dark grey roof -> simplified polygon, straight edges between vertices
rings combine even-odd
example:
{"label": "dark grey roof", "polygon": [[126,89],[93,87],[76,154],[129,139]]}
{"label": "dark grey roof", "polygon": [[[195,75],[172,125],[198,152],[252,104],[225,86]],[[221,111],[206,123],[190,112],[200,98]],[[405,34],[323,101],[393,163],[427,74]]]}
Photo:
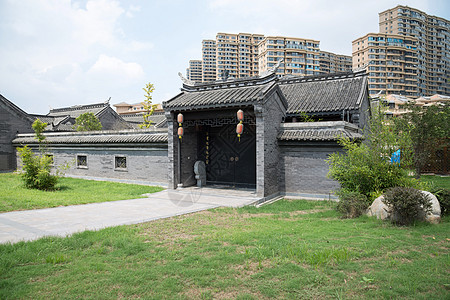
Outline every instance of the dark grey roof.
{"label": "dark grey roof", "polygon": [[7,98],[0,94],[0,101],[2,102],[10,109],[20,116],[24,118],[29,120],[29,121],[33,122],[33,118],[28,114],[20,108],[10,101]]}
{"label": "dark grey roof", "polygon": [[334,122],[323,122],[301,123],[288,123],[282,124],[282,129],[278,137],[278,141],[337,141],[341,136],[353,139],[362,139],[362,135],[355,125],[342,121],[336,121]]}
{"label": "dark grey roof", "polygon": [[181,93],[163,104],[164,109],[175,110],[185,110],[195,108],[197,108],[231,107],[246,104],[252,104],[263,100],[264,96],[276,85],[275,77],[258,81],[253,80],[243,81],[233,81],[221,83],[216,83],[200,85],[192,87],[190,90],[185,90]]}
{"label": "dark grey roof", "polygon": [[[128,122],[139,123],[143,123],[143,115],[142,113],[140,114],[128,114],[120,115],[124,120]],[[159,112],[157,113],[153,113],[149,118],[153,123],[155,125],[166,119],[164,112]]]}
{"label": "dark grey roof", "polygon": [[58,116],[66,116],[68,115],[74,118],[76,118],[80,115],[84,113],[90,112],[97,116],[104,110],[109,108],[109,102],[105,102],[103,103],[92,104],[86,105],[79,105],[68,107],[55,109],[51,109],[47,116],[57,117]]}
{"label": "dark grey roof", "polygon": [[287,115],[296,115],[302,112],[308,113],[341,112],[344,110],[357,110],[366,96],[367,82],[367,77],[359,73],[347,73],[343,74],[329,75],[317,77],[305,77],[297,79],[290,78],[280,80],[279,85],[288,103]]}
{"label": "dark grey roof", "polygon": [[[127,130],[128,131],[105,131],[73,133],[71,132],[45,134],[46,138],[45,140],[49,145],[62,144],[102,144],[125,143],[168,143],[168,136],[166,131]],[[32,134],[19,134],[13,141],[14,144],[36,144],[37,141]]]}
{"label": "dark grey roof", "polygon": [[56,118],[45,115],[39,115],[33,114],[29,116],[35,120],[38,119],[43,122],[49,124],[51,124],[54,120]]}

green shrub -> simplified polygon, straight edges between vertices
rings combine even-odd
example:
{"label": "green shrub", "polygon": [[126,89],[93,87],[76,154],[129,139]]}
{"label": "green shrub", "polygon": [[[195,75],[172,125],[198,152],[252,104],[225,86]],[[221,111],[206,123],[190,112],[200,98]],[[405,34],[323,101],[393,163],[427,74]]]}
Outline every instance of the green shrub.
{"label": "green shrub", "polygon": [[[46,153],[45,137],[43,133],[47,125],[48,124],[36,119],[32,126],[32,127],[35,132],[35,137],[38,141],[40,154],[35,154],[26,144],[23,148],[18,148],[19,155],[22,161],[23,169],[19,172],[21,175],[27,188],[31,188],[43,190],[54,190],[59,177],[51,174],[51,167],[54,159]],[[66,169],[66,166],[62,167]]]}
{"label": "green shrub", "polygon": [[429,198],[419,190],[408,187],[393,187],[395,188],[390,188],[385,192],[383,201],[391,210],[391,222],[401,225],[409,225],[419,218],[424,216],[431,211],[431,203]]}
{"label": "green shrub", "polygon": [[338,181],[343,189],[354,191],[364,195],[372,201],[384,192],[388,188],[398,186],[402,186],[419,187],[420,182],[408,176],[408,172],[399,165],[390,163],[387,157],[382,156],[365,144],[360,144],[355,141],[351,141],[348,139],[341,139],[339,142],[347,152],[343,153],[332,153],[327,161],[330,165],[329,177]]}
{"label": "green shrub", "polygon": [[431,190],[431,193],[435,195],[437,198],[439,202],[441,210],[441,215],[442,217],[448,215],[450,210],[450,189],[442,188],[435,188]]}
{"label": "green shrub", "polygon": [[338,212],[342,213],[342,217],[347,218],[355,218],[360,216],[365,213],[366,209],[368,208],[369,204],[368,198],[364,195],[360,193],[356,192],[352,192],[344,189],[342,189],[338,192],[339,202],[336,208]]}
{"label": "green shrub", "polygon": [[21,175],[27,188],[33,188],[43,190],[53,190],[57,182],[58,178],[57,176],[51,174],[51,170],[52,158],[48,156],[44,155],[38,155],[32,152],[32,150],[27,146],[18,149],[19,155],[22,161],[23,166],[22,170]]}

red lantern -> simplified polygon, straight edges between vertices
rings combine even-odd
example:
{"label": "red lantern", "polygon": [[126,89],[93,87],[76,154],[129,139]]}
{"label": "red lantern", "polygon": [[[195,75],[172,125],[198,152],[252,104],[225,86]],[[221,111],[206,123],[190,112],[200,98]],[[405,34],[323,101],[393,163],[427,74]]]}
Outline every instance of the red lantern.
{"label": "red lantern", "polygon": [[184,119],[184,118],[183,114],[179,113],[177,116],[177,120],[179,124],[180,127],[182,123],[183,123]]}
{"label": "red lantern", "polygon": [[240,142],[240,137],[243,132],[244,128],[244,125],[241,123],[239,123],[238,125],[237,123],[236,132],[239,139]]}
{"label": "red lantern", "polygon": [[237,117],[240,122],[243,122],[244,118],[244,113],[240,108],[237,112]]}
{"label": "red lantern", "polygon": [[181,139],[184,134],[184,128],[183,127],[179,127],[178,130],[178,135],[180,139]]}

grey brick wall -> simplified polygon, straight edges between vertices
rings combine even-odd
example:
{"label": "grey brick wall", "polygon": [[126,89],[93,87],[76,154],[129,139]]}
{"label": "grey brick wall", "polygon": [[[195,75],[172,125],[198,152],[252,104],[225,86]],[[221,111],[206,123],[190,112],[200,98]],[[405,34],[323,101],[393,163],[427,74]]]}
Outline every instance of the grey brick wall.
{"label": "grey brick wall", "polygon": [[[131,145],[128,147],[116,148],[104,146],[102,147],[67,147],[52,147],[48,148],[48,153],[53,155],[54,167],[69,163],[71,167],[63,172],[68,176],[85,177],[92,177],[108,179],[117,179],[131,181],[138,181],[152,184],[167,185],[167,171],[168,163],[167,148],[161,146],[157,147],[136,148]],[[119,168],[115,168],[115,156],[126,157],[126,169]],[[77,167],[76,161],[77,155],[85,155],[87,158],[87,168]]]}
{"label": "grey brick wall", "polygon": [[14,111],[9,108],[4,102],[0,101],[0,171],[11,171],[16,169],[16,155],[15,150],[11,143],[17,133],[32,133],[33,131],[31,127],[32,123],[30,120]]}
{"label": "grey brick wall", "polygon": [[327,194],[339,188],[339,183],[326,177],[329,171],[329,166],[325,161],[331,153],[343,151],[340,146],[325,146],[319,147],[295,145],[297,146],[281,146],[279,177],[280,179],[280,191],[285,194]]}

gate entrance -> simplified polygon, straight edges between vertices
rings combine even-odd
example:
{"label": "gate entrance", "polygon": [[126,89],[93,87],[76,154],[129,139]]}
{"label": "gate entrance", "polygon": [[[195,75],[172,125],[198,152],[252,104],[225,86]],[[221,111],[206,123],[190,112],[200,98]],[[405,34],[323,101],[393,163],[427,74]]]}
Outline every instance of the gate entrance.
{"label": "gate entrance", "polygon": [[244,124],[244,132],[239,139],[236,133],[236,124],[227,124],[219,127],[204,125],[198,133],[198,158],[206,162],[206,176],[207,184],[220,185],[227,185],[237,187],[256,188],[256,125]]}

